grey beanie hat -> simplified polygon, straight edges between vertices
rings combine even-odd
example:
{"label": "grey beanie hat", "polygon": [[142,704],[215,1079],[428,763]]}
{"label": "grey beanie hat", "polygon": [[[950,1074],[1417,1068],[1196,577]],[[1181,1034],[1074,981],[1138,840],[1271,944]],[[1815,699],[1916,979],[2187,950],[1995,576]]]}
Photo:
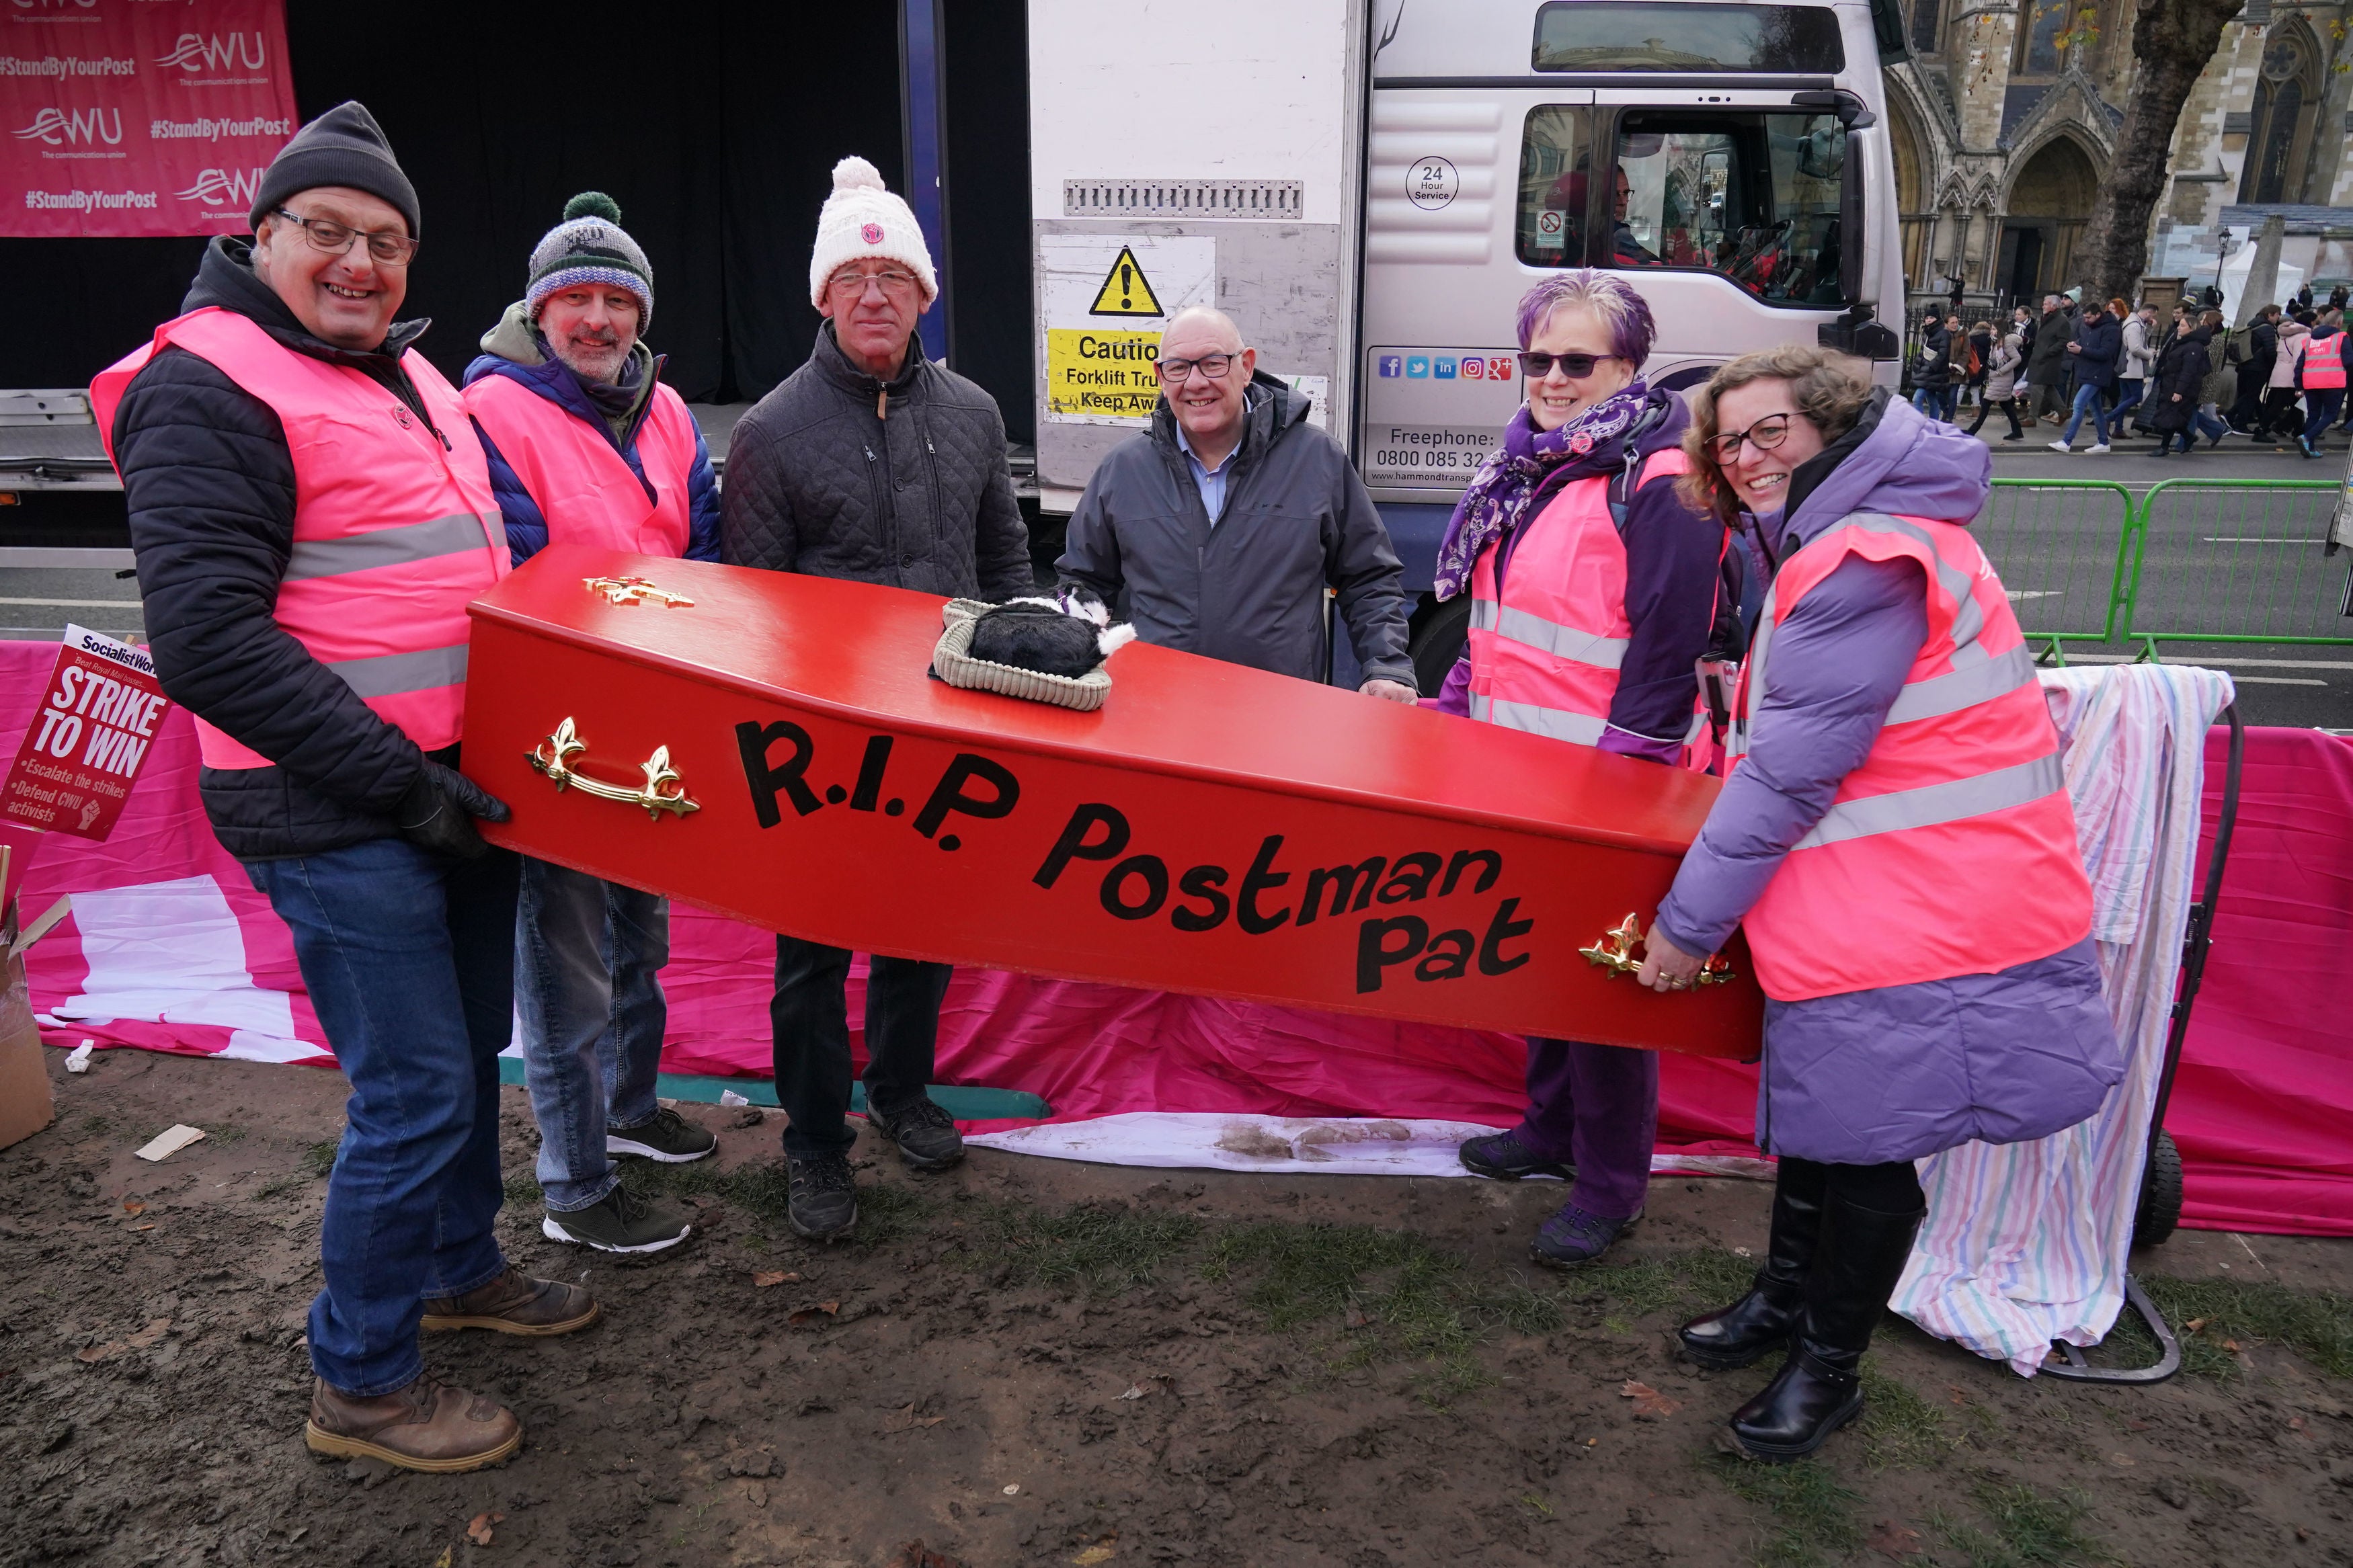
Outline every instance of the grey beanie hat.
{"label": "grey beanie hat", "polygon": [[357,101],[346,101],[303,126],[280,151],[263,174],[248,222],[255,230],[285,202],[303,191],[333,185],[355,189],[381,198],[402,214],[411,239],[419,237],[419,204],[416,190],[395,159],[384,132],[369,111]]}
{"label": "grey beanie hat", "polygon": [[641,309],[638,331],[642,334],[649,322],[653,306],[652,271],[644,252],[620,225],[620,208],[609,195],[591,190],[572,197],[564,209],[564,221],[546,234],[532,254],[525,301],[527,311],[535,320],[544,300],[557,291],[584,283],[617,286],[635,294]]}

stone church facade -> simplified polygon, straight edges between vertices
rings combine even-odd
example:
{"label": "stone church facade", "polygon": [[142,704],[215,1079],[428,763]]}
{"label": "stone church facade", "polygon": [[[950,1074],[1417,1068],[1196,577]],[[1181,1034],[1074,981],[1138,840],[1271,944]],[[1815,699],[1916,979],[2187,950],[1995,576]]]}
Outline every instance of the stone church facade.
{"label": "stone church facade", "polygon": [[[1973,305],[1989,308],[2083,282],[2077,254],[2095,193],[2108,168],[2134,69],[2128,0],[1904,0],[1911,58],[1886,69],[1908,287],[1916,300],[1947,296],[1956,274]],[[2154,215],[2147,275],[2184,279],[2191,289],[2219,279],[2227,297],[2250,261],[2251,237],[2271,213],[2286,218],[2281,278],[2301,277],[2322,288],[2353,279],[2353,0],[2324,5],[2250,0],[2192,89],[2175,135],[2168,184]]]}

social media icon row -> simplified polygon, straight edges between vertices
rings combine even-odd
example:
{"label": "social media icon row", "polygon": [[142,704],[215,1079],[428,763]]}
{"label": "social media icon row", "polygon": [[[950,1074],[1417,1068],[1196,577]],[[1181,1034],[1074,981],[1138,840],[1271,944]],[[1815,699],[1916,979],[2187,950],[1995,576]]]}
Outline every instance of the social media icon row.
{"label": "social media icon row", "polygon": [[1516,371],[1511,356],[1484,356],[1380,355],[1377,363],[1378,375],[1384,378],[1494,380],[1503,382],[1513,378]]}

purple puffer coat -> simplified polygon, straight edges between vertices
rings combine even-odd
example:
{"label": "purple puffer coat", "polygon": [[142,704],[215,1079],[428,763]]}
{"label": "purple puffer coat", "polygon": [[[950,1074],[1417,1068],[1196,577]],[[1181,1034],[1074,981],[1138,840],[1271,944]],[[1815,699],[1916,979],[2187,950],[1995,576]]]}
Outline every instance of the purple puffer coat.
{"label": "purple puffer coat", "polygon": [[[1757,1140],[1768,1152],[1831,1163],[1870,1163],[1918,1159],[1967,1142],[2012,1142],[2047,1136],[2093,1115],[2124,1070],[2089,937],[2052,955],[1991,973],[1767,1005]],[[1655,920],[1662,933],[1685,952],[1718,949],[1763,891],[1789,849],[1822,816],[1842,779],[1864,760],[1926,634],[1925,582],[1915,563],[1847,559],[1803,598],[1774,634],[1772,681],[1748,754],[1729,778]],[[1841,518],[1859,510],[1973,521],[1989,494],[1989,454],[1982,444],[1879,393],[1858,426],[1792,474],[1786,511],[1743,523],[1752,558],[1767,573]],[[1872,942],[1871,910],[1856,910],[1847,928],[1820,932],[1822,942]],[[1956,918],[2000,919],[1997,910],[1956,911]]]}

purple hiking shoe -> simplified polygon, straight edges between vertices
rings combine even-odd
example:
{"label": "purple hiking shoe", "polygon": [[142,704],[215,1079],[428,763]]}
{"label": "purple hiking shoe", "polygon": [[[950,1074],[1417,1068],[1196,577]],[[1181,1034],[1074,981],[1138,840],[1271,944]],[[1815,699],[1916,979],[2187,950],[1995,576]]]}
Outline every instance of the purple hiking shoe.
{"label": "purple hiking shoe", "polygon": [[1611,1219],[1593,1215],[1571,1203],[1545,1222],[1531,1246],[1531,1258],[1541,1267],[1567,1269],[1595,1260],[1641,1218],[1641,1213],[1625,1219]]}
{"label": "purple hiking shoe", "polygon": [[1462,1165],[1479,1177],[1514,1182],[1527,1176],[1546,1175],[1567,1180],[1574,1179],[1574,1167],[1564,1163],[1544,1158],[1519,1142],[1514,1131],[1507,1131],[1470,1139],[1461,1145],[1458,1152]]}

